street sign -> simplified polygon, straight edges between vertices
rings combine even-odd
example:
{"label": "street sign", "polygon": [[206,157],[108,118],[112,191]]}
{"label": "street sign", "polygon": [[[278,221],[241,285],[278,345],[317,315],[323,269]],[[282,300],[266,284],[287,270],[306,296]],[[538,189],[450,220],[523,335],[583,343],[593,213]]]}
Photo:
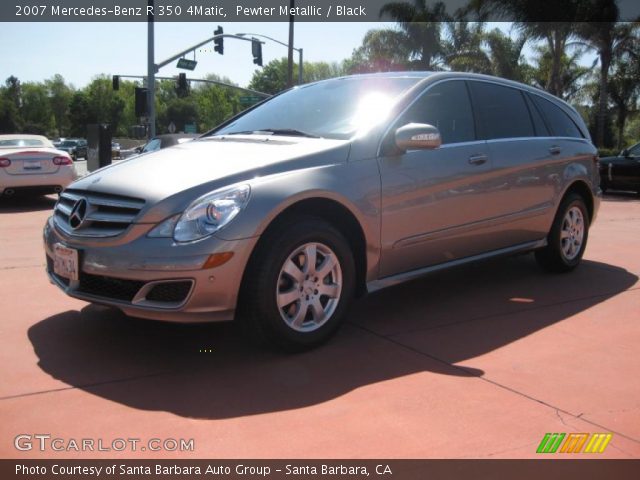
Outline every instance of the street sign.
{"label": "street sign", "polygon": [[191,123],[189,124],[185,124],[184,127],[184,132],[187,133],[197,133],[196,123]]}
{"label": "street sign", "polygon": [[197,64],[197,60],[191,60],[184,58],[180,58],[177,64],[177,68],[189,70],[194,70]]}
{"label": "street sign", "polygon": [[239,102],[244,105],[248,105],[259,102],[264,99],[263,98],[259,96],[240,96],[239,98]]}

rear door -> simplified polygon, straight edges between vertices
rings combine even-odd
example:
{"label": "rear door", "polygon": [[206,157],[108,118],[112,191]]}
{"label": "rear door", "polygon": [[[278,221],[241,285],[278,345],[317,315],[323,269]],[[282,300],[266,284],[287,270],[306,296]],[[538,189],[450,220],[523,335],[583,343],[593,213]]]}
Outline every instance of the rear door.
{"label": "rear door", "polygon": [[477,238],[477,222],[494,215],[484,196],[486,179],[491,166],[485,142],[477,140],[468,89],[464,80],[445,80],[426,89],[421,95],[393,124],[384,143],[393,142],[393,136],[396,129],[409,123],[425,123],[438,127],[444,144],[439,148],[432,150],[411,150],[401,154],[383,153],[379,159],[382,187],[382,219],[381,236],[382,242],[381,277],[387,276],[472,255],[489,248],[486,237]]}
{"label": "rear door", "polygon": [[548,164],[554,155],[562,157],[562,148],[551,139],[545,124],[538,112],[532,109],[524,92],[517,88],[489,81],[470,80],[469,84],[478,128],[479,137],[486,140],[493,165],[489,188],[491,195],[487,197],[493,202],[492,209],[495,215],[493,222],[495,229],[493,233],[497,248],[503,248],[537,240],[545,236],[547,227],[543,217],[551,210],[553,204],[555,181],[548,173]]}

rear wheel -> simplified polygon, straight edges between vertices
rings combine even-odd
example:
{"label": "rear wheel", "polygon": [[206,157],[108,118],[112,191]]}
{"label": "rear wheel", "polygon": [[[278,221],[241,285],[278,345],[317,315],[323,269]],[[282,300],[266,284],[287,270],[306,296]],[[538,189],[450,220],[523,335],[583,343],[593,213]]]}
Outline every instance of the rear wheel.
{"label": "rear wheel", "polygon": [[334,334],[342,321],[354,292],[355,282],[355,266],[349,243],[340,231],[321,219],[310,217],[298,217],[273,230],[262,239],[246,273],[239,307],[240,319],[249,336],[261,342],[267,341],[289,351],[297,351],[312,348],[324,342]]}
{"label": "rear wheel", "polygon": [[564,198],[559,208],[547,239],[547,246],[535,252],[536,259],[545,270],[556,272],[566,272],[574,269],[580,262],[587,244],[589,225],[589,216],[584,200],[579,194],[571,193]]}

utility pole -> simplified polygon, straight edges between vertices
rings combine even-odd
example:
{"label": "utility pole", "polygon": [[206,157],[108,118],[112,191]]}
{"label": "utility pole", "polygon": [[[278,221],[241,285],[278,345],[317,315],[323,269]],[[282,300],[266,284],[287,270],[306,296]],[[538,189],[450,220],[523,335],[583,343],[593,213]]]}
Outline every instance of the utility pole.
{"label": "utility pole", "polygon": [[294,17],[293,13],[295,5],[295,0],[290,0],[289,32],[288,51],[288,60],[287,83],[287,87],[290,88],[293,86],[293,53],[294,31]]}
{"label": "utility pole", "polygon": [[154,0],[147,0],[148,10],[148,54],[147,77],[148,101],[148,137],[149,139],[155,136],[156,130],[155,105],[155,77],[156,69],[154,57],[154,14],[152,13],[154,8]]}

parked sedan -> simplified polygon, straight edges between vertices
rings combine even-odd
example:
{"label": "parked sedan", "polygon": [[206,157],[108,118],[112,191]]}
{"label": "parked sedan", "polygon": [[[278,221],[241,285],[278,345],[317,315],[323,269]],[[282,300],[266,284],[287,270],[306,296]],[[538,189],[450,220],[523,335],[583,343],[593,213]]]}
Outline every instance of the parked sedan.
{"label": "parked sedan", "polygon": [[0,135],[0,194],[9,196],[20,190],[30,190],[45,193],[59,192],[76,178],[76,173],[70,155],[65,152],[54,148],[52,143],[45,137],[33,135]]}
{"label": "parked sedan", "polygon": [[640,193],[640,142],[629,148],[622,150],[618,156],[601,158],[600,161],[600,167],[601,187],[603,191],[610,189],[631,190]]}

